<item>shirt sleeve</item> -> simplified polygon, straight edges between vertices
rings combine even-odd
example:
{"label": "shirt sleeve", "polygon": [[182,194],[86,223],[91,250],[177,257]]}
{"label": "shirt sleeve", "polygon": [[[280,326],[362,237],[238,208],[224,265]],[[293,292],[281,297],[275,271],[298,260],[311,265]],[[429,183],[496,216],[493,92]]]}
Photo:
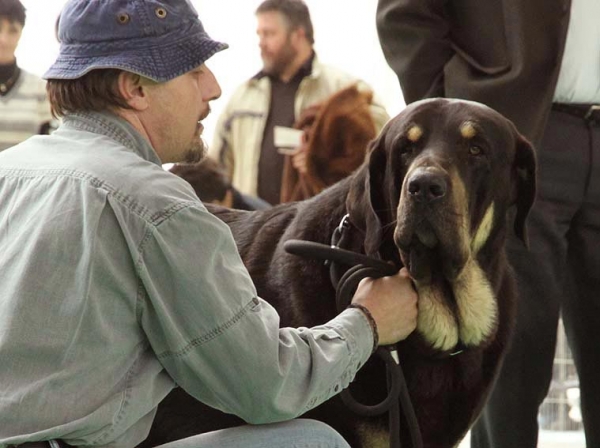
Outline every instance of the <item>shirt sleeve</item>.
{"label": "shirt sleeve", "polygon": [[239,416],[249,423],[268,423],[293,418],[320,404],[346,387],[371,354],[373,335],[366,317],[359,310],[349,309],[323,325],[311,328],[280,328],[279,316],[273,307],[257,296],[255,288],[240,258],[228,227],[202,207],[191,206],[183,209],[151,231],[143,244],[139,270],[141,279],[139,319],[157,356],[172,378],[191,395],[208,405]]}

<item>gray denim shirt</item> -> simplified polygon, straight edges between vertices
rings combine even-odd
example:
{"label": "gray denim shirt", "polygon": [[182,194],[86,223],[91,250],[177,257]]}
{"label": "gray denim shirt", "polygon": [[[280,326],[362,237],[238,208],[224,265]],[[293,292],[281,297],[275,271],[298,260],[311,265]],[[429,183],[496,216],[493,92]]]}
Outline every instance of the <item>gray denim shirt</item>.
{"label": "gray denim shirt", "polygon": [[60,439],[77,446],[133,447],[146,437],[160,401],[177,385],[209,405],[257,423],[294,418],[345,388],[370,355],[373,341],[371,330],[361,311],[349,309],[321,327],[280,330],[277,312],[260,298],[240,258],[228,227],[208,212],[185,181],[163,170],[152,146],[125,121],[111,114],[90,113],[67,116],[59,129],[50,136],[37,136],[0,154],[0,448],[28,441]]}

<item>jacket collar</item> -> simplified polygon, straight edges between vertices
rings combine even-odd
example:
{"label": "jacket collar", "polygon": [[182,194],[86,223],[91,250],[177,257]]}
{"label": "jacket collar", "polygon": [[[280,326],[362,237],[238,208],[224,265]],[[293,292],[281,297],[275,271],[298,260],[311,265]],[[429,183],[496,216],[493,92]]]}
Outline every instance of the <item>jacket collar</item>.
{"label": "jacket collar", "polygon": [[149,142],[126,120],[113,113],[107,112],[78,112],[64,116],[63,125],[68,127],[103,135],[121,144],[129,150],[135,153],[144,159],[150,162],[161,166],[161,162],[156,152]]}

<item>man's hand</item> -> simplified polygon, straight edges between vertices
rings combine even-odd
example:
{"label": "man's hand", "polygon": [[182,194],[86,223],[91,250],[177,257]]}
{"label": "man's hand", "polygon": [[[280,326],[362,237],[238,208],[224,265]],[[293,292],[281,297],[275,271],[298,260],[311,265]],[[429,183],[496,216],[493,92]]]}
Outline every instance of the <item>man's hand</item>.
{"label": "man's hand", "polygon": [[307,174],[307,154],[305,146],[300,146],[291,154],[292,158],[292,165],[299,173],[303,174]]}
{"label": "man's hand", "polygon": [[308,170],[307,166],[308,160],[308,156],[309,126],[302,133],[300,146],[297,147],[291,155],[292,157],[292,164],[295,169],[301,174],[306,174]]}
{"label": "man's hand", "polygon": [[418,296],[412,285],[410,277],[406,268],[402,268],[396,275],[378,279],[366,278],[361,281],[351,303],[359,304],[367,308],[376,322],[379,336],[379,345],[389,345],[404,339],[414,331],[417,324],[418,304]]}

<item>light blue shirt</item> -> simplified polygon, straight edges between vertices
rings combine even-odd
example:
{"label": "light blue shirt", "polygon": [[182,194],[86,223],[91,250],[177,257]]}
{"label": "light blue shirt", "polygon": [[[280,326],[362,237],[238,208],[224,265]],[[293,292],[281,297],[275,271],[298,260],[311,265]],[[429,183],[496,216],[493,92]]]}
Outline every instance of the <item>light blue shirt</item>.
{"label": "light blue shirt", "polygon": [[152,146],[125,121],[109,114],[91,113],[67,116],[59,129],[50,136],[37,136],[0,154],[0,447],[30,441],[61,439],[75,446],[133,447],[146,437],[158,404],[176,384],[207,404],[257,424],[294,418],[345,388],[370,355],[373,342],[371,328],[360,310],[348,309],[327,324],[309,329],[279,328],[279,317],[271,306],[256,296],[255,288],[239,256],[228,227],[206,210],[185,181],[163,170]]}
{"label": "light blue shirt", "polygon": [[558,81],[555,91],[554,102],[565,103],[600,104],[600,0],[572,0],[568,30]]}

